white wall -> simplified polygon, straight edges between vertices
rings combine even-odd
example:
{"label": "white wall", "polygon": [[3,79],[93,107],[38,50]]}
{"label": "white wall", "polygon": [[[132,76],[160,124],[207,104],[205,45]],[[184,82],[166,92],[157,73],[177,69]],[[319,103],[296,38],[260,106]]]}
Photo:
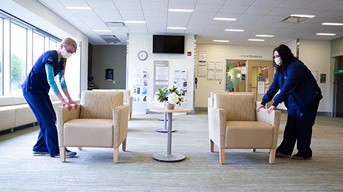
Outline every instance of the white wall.
{"label": "white wall", "polygon": [[[187,109],[193,110],[194,102],[193,103],[194,89],[194,45],[195,47],[194,39],[194,35],[185,35],[185,54],[152,54],[152,34],[129,34],[129,38],[127,50],[127,88],[132,90],[133,85],[137,78],[139,78],[141,71],[146,70],[148,73],[148,84],[147,105],[148,109],[156,105],[156,102],[153,102],[154,93],[153,90],[154,65],[154,61],[159,60],[169,61],[169,85],[172,85],[173,77],[173,72],[177,69],[181,70],[186,69],[188,74],[187,75],[188,90],[187,95]],[[147,51],[148,55],[148,59],[144,61],[138,60],[137,53],[142,50]],[[191,52],[191,56],[187,56],[186,52]]]}
{"label": "white wall", "polygon": [[[207,61],[222,62],[223,64],[222,77],[223,77],[221,81],[207,80],[207,77],[198,77],[198,85],[195,92],[195,107],[207,107],[207,99],[210,95],[210,91],[225,91],[225,67],[227,59],[248,60],[272,60],[272,52],[275,47],[263,46],[250,46],[228,45],[206,44],[197,44],[196,51],[197,49],[197,53],[202,52],[206,52]],[[197,63],[200,58],[196,58]]]}
{"label": "white wall", "polygon": [[[312,74],[317,74],[317,82],[323,94],[323,98],[320,102],[318,112],[332,112],[333,92],[331,87],[333,86],[332,81],[333,76],[331,68],[331,41],[300,40],[299,49],[299,59],[304,62],[307,67],[314,73]],[[326,74],[326,83],[320,83],[320,74]]]}
{"label": "white wall", "polygon": [[[73,56],[68,63],[66,74],[66,78],[68,83],[68,87],[70,92],[73,97],[79,97],[79,91],[87,89],[88,59],[88,37],[57,15],[48,9],[37,1],[17,0],[1,0],[1,9],[17,17],[22,20],[35,26],[61,39],[69,36],[73,38],[77,41],[79,47],[78,48],[76,56]],[[76,78],[81,80],[79,81],[71,81],[67,78]]]}

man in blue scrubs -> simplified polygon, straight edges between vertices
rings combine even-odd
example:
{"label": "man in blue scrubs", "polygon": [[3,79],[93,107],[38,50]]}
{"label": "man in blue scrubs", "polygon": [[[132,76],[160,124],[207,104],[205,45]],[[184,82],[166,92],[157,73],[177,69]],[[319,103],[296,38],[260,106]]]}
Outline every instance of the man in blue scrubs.
{"label": "man in blue scrubs", "polygon": [[[59,149],[57,128],[55,124],[57,119],[52,103],[49,96],[50,87],[58,97],[63,105],[68,107],[70,111],[73,105],[77,108],[78,106],[77,102],[73,101],[70,97],[64,77],[67,59],[77,50],[77,43],[71,38],[65,38],[62,42],[58,50],[51,50],[46,52],[42,55],[39,58],[35,63],[26,79],[22,85],[23,94],[26,100],[33,112],[38,122],[40,129],[37,142],[33,148],[33,155],[49,155],[52,157],[59,156]],[[68,98],[65,100],[60,92],[54,79],[57,74],[58,76],[59,82],[64,94]],[[66,157],[74,157],[77,153],[67,150]]]}
{"label": "man in blue scrubs", "polygon": [[[294,56],[289,48],[285,45],[281,45],[273,50],[274,63],[277,69],[272,83],[266,94],[263,97],[260,105],[256,107],[257,112],[261,108],[265,106],[265,104],[273,99],[272,106],[268,107],[268,111],[274,110],[280,102],[284,102],[288,112],[287,121],[285,128],[283,140],[279,147],[277,149],[276,157],[291,157],[293,159],[303,159],[301,160],[311,159],[312,155],[312,151],[310,147],[312,134],[312,128],[314,124],[319,104],[319,102],[322,98],[321,90],[311,72],[303,63]],[[296,142],[298,152],[292,156],[291,155]],[[277,94],[276,94],[279,90],[281,91]]]}

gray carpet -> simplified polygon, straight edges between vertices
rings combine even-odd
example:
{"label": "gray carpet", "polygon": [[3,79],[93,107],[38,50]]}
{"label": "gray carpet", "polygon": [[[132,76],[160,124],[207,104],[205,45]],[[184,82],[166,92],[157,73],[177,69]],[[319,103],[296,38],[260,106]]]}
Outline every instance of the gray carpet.
{"label": "gray carpet", "polygon": [[[150,114],[146,115],[134,115],[133,120],[129,120],[129,131],[127,141],[127,153],[120,150],[119,159],[119,164],[113,164],[113,149],[91,148],[84,148],[81,152],[74,148],[69,148],[78,152],[77,158],[67,159],[67,163],[61,163],[59,159],[46,156],[36,157],[32,155],[32,147],[36,140],[38,132],[38,127],[17,130],[12,133],[0,133],[0,191],[153,191],[343,191],[343,118],[318,117],[313,131],[312,148],[314,153],[312,160],[303,161],[277,158],[275,164],[268,164],[268,150],[258,150],[255,154],[249,150],[226,150],[226,164],[221,166],[218,162],[218,148],[215,148],[215,153],[209,153],[207,118],[207,114],[185,115],[173,115],[173,125],[176,130],[173,134],[172,152],[178,152],[186,155],[186,159],[180,162],[170,163],[156,161],[152,158],[153,154],[166,151],[166,140],[167,134],[154,131],[162,126],[163,122],[157,120],[162,114]],[[279,140],[280,144],[286,117],[283,113]]]}

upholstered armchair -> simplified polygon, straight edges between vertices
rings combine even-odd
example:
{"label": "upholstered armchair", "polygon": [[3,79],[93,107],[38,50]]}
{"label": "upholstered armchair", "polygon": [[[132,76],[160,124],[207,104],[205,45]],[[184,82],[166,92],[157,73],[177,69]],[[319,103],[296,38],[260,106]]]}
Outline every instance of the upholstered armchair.
{"label": "upholstered armchair", "polygon": [[281,113],[279,110],[275,110],[270,113],[268,113],[266,109],[262,109],[258,112],[256,112],[256,103],[254,94],[249,93],[243,94],[228,94],[218,93],[213,96],[214,100],[213,105],[208,107],[209,136],[210,144],[210,151],[214,152],[214,143],[219,149],[219,160],[220,164],[224,164],[225,158],[225,149],[253,149],[254,152],[257,149],[270,149],[269,158],[269,163],[274,163],[276,150]]}
{"label": "upholstered armchair", "polygon": [[58,119],[57,123],[59,140],[60,154],[60,158],[62,162],[66,162],[65,147],[79,147],[80,150],[83,147],[96,147],[113,148],[114,150],[113,159],[114,163],[118,163],[119,147],[122,144],[122,150],[126,151],[126,143],[128,124],[128,106],[123,104],[123,92],[95,91],[83,91],[81,97],[80,105],[77,109],[73,108],[70,112],[66,107],[60,107],[57,113]]}

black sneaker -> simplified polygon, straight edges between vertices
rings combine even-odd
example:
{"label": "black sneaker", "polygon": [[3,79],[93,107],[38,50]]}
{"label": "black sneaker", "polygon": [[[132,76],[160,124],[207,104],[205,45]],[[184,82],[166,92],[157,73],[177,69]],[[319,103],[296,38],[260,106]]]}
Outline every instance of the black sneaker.
{"label": "black sneaker", "polygon": [[33,155],[36,156],[42,156],[49,155],[49,153],[47,152],[37,151],[33,151]]}
{"label": "black sneaker", "polygon": [[285,154],[281,152],[277,152],[276,155],[276,157],[285,158],[289,158],[290,156]]}
{"label": "black sneaker", "polygon": [[[66,150],[66,157],[68,158],[72,158],[76,156],[77,154],[77,153],[72,151]],[[59,157],[60,155],[59,154],[54,157]]]}
{"label": "black sneaker", "polygon": [[312,157],[307,157],[299,155],[300,154],[294,154],[296,155],[292,155],[291,158],[297,160],[310,160],[311,158]]}

